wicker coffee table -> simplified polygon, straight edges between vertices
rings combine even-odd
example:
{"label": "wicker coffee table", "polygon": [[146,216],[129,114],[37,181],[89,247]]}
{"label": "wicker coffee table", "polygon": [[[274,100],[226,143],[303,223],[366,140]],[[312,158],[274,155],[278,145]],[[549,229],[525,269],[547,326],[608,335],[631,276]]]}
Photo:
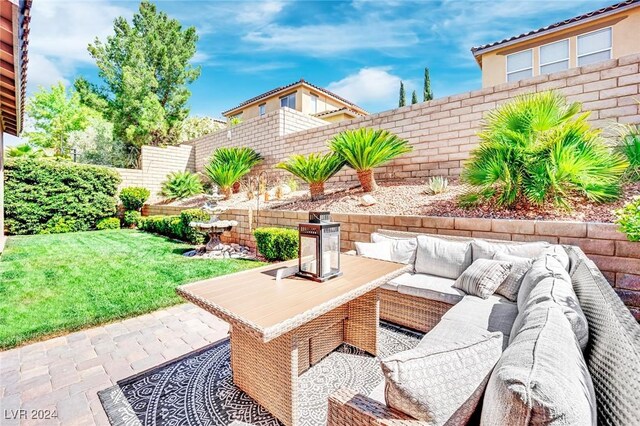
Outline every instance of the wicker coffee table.
{"label": "wicker coffee table", "polygon": [[296,265],[296,260],[254,269],[178,287],[177,291],[182,296],[231,324],[231,359],[234,383],[286,425],[298,424],[297,401],[297,377],[344,342],[361,349],[373,355],[377,355],[377,332],[379,313],[377,288],[385,282],[403,273],[407,267],[400,264],[341,254],[342,276],[323,283],[292,277],[276,280],[276,271],[281,268]]}

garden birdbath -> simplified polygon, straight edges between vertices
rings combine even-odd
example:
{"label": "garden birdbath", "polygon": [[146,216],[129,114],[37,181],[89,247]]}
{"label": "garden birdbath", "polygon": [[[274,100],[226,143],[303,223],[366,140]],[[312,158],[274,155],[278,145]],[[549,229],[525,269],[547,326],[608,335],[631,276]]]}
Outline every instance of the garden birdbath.
{"label": "garden birdbath", "polygon": [[191,222],[189,225],[197,231],[208,234],[209,240],[205,247],[206,252],[213,251],[219,249],[221,242],[220,237],[224,231],[230,231],[233,227],[238,225],[238,222],[234,220],[220,220],[218,216],[228,209],[216,203],[225,197],[216,193],[214,194],[205,196],[207,200],[202,208],[204,211],[210,215],[210,220],[207,222]]}

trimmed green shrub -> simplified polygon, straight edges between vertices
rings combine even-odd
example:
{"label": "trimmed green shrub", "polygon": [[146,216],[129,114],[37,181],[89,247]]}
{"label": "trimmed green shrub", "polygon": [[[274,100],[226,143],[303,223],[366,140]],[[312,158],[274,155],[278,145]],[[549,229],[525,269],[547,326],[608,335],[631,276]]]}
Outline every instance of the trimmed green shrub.
{"label": "trimmed green shrub", "polygon": [[7,161],[5,169],[5,196],[6,228],[10,234],[30,234],[92,230],[100,219],[114,216],[116,212],[116,195],[120,177],[115,170],[100,166],[81,164],[61,160],[20,158]]}
{"label": "trimmed green shrub", "polygon": [[129,210],[131,211],[126,211],[123,216],[123,225],[126,227],[136,227],[141,219],[141,217],[142,217],[140,212],[133,210]]}
{"label": "trimmed green shrub", "polygon": [[616,222],[618,225],[620,231],[626,234],[629,241],[640,241],[640,198],[638,198],[626,204],[620,209],[616,210]]}
{"label": "trimmed green shrub", "polygon": [[110,218],[106,218],[101,220],[97,223],[96,228],[97,230],[118,229],[120,229],[120,221],[117,217],[114,217]]}
{"label": "trimmed green shrub", "polygon": [[123,205],[126,211],[131,210],[140,211],[146,201],[150,197],[150,192],[147,188],[141,187],[127,187],[122,189],[119,195],[119,198]]}
{"label": "trimmed green shrub", "polygon": [[279,261],[292,259],[298,257],[298,248],[299,244],[298,237],[298,231],[293,229],[281,228],[256,228],[253,234],[256,240],[258,251],[269,261]]}
{"label": "trimmed green shrub", "polygon": [[158,234],[166,236],[170,238],[186,241],[193,244],[202,244],[204,241],[204,236],[189,226],[190,223],[196,221],[208,221],[210,216],[200,209],[189,209],[181,212],[180,216],[151,216],[143,217],[138,223],[139,229],[144,231]]}

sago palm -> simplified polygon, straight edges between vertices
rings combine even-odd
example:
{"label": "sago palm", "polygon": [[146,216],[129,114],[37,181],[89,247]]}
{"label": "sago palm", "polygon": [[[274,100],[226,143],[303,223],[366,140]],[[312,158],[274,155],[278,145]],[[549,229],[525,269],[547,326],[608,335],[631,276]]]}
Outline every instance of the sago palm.
{"label": "sago palm", "polygon": [[[250,169],[260,163],[263,159],[261,155],[251,148],[245,147],[225,147],[221,148],[218,148],[214,153],[212,157],[212,161],[219,162],[238,162],[246,165]],[[236,181],[232,186],[234,194],[235,193],[239,192],[240,186],[240,182]]]}
{"label": "sago palm", "polygon": [[344,166],[344,160],[338,155],[334,153],[324,154],[312,153],[307,156],[299,155],[293,155],[284,162],[279,163],[276,167],[287,171],[309,184],[311,198],[313,201],[324,194],[324,186],[325,182],[337,173]]}
{"label": "sago palm", "polygon": [[175,172],[168,175],[166,180],[162,185],[161,195],[173,199],[182,199],[203,193],[203,186],[199,176],[188,171],[184,171],[182,172]]}
{"label": "sago palm", "polygon": [[241,178],[250,172],[250,168],[245,162],[239,161],[211,161],[209,164],[205,165],[205,172],[211,181],[219,187],[221,192],[225,196],[225,200],[231,197],[233,184],[239,182]]}
{"label": "sago palm", "polygon": [[619,196],[619,180],[628,164],[621,155],[611,152],[600,136],[599,131],[591,129],[587,121],[589,113],[578,114],[582,105],[568,102],[554,91],[523,95],[489,113],[479,136],[481,141],[479,147],[473,151],[462,172],[462,179],[476,188],[461,201],[473,199],[478,202],[493,198],[498,206],[509,207],[522,200],[539,205],[549,200],[568,208],[568,195],[578,192],[595,202],[611,201]]}
{"label": "sago palm", "polygon": [[403,154],[410,152],[412,148],[407,141],[385,130],[376,130],[368,128],[362,128],[355,130],[347,130],[335,136],[329,143],[330,148],[344,159],[347,165],[355,169],[364,192],[370,192],[376,189],[377,185],[373,173],[373,169]]}

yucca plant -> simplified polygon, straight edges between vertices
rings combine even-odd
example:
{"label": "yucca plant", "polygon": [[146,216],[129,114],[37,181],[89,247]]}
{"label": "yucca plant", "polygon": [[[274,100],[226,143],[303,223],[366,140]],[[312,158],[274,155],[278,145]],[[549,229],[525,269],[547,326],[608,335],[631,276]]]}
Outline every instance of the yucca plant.
{"label": "yucca plant", "polygon": [[325,182],[337,173],[344,166],[344,160],[338,155],[334,153],[322,154],[316,153],[312,153],[307,156],[299,155],[292,155],[287,161],[279,163],[276,167],[287,171],[309,184],[311,199],[314,200],[324,195],[324,186]]}
{"label": "yucca plant", "polygon": [[[212,157],[212,161],[223,162],[237,162],[245,164],[250,169],[260,163],[264,159],[254,150],[247,147],[224,147],[222,148],[218,148],[214,153]],[[233,193],[236,193],[240,191],[240,182],[238,181],[232,185]]]}
{"label": "yucca plant", "polygon": [[227,161],[223,162],[214,160],[205,166],[205,172],[211,181],[218,186],[225,199],[229,199],[231,196],[234,183],[239,182],[241,178],[250,172],[250,168],[245,162],[239,161]]}
{"label": "yucca plant", "polygon": [[168,175],[166,180],[162,183],[161,195],[173,199],[182,199],[203,193],[203,185],[198,175],[187,171],[175,172]]}
{"label": "yucca plant", "polygon": [[371,192],[377,188],[373,169],[403,154],[410,152],[412,148],[407,141],[385,130],[376,130],[368,128],[361,128],[356,130],[347,130],[335,136],[329,143],[330,148],[344,159],[347,165],[355,169],[364,192]]}
{"label": "yucca plant", "polygon": [[640,126],[631,124],[620,124],[615,127],[621,143],[617,146],[616,150],[626,158],[629,164],[624,176],[633,181],[637,181],[640,180]]}
{"label": "yucca plant", "polygon": [[618,198],[620,190],[620,178],[628,164],[620,154],[612,152],[606,145],[597,130],[591,129],[587,121],[589,113],[579,113],[582,106],[578,103],[567,103],[564,97],[554,92],[542,92],[521,96],[489,113],[480,134],[480,145],[472,153],[462,172],[462,180],[476,187],[460,201],[464,204],[479,203],[491,198],[498,206],[509,207],[521,201],[539,205],[551,200],[557,205],[568,207],[568,196],[573,193],[580,193],[595,202],[606,202]]}

